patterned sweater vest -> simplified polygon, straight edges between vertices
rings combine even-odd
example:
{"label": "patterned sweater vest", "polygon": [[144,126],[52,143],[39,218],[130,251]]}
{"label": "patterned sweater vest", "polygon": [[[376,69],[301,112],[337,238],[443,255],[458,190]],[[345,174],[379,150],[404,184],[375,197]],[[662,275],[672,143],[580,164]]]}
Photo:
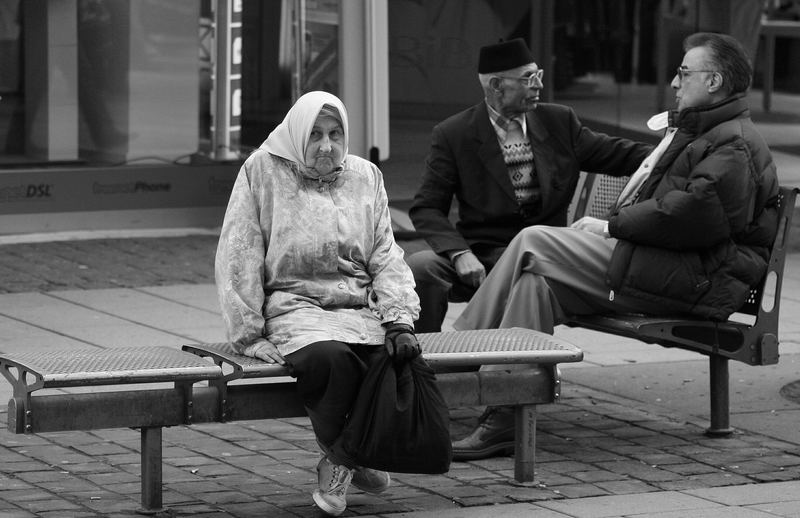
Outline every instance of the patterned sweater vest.
{"label": "patterned sweater vest", "polygon": [[506,163],[517,201],[521,203],[530,198],[538,191],[539,186],[534,171],[533,153],[529,140],[525,139],[518,121],[513,120],[509,123],[506,139],[502,147],[503,156]]}

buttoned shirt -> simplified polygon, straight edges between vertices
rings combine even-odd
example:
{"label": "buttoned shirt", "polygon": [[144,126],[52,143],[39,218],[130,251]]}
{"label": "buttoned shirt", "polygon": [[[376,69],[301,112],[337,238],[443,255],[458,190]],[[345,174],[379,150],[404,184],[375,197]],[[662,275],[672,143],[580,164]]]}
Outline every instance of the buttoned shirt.
{"label": "buttoned shirt", "polygon": [[[487,103],[487,107],[490,121],[497,135],[498,141],[501,146],[505,143],[507,135],[508,125],[511,119],[504,116]],[[522,130],[523,136],[527,138],[527,134],[526,119],[524,113],[512,118],[519,123]]]}

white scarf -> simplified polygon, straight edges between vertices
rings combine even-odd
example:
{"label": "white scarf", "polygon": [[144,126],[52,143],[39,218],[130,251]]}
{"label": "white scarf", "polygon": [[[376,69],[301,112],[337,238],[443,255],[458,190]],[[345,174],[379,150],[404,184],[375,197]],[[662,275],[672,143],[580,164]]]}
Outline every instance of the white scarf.
{"label": "white scarf", "polygon": [[305,164],[305,151],[307,147],[311,131],[321,110],[325,104],[330,105],[337,109],[341,118],[344,140],[342,160],[347,156],[349,143],[348,116],[344,105],[340,99],[332,94],[322,91],[311,91],[300,97],[290,109],[282,121],[269,135],[260,147],[272,154],[281,157],[298,164],[301,175],[311,179],[325,181],[332,181],[340,173],[343,162],[331,173],[321,177],[318,172]]}

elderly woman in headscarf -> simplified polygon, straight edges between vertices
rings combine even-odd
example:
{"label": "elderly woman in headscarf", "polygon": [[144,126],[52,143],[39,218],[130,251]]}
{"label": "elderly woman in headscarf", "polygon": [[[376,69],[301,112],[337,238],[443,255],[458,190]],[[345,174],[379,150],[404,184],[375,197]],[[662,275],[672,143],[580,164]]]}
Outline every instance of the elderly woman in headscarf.
{"label": "elderly woman in headscarf", "polygon": [[373,163],[348,153],[348,121],[345,107],[335,95],[317,91],[302,95],[258,150],[246,159],[234,184],[221,231],[215,263],[216,283],[228,338],[240,353],[286,366],[295,378],[323,454],[318,466],[319,488],[312,494],[317,506],[333,516],[343,513],[349,484],[374,494],[389,487],[389,474],[348,464],[332,455],[331,446],[339,437],[366,370],[369,356],[382,344],[395,359],[411,359],[421,352],[412,327],[420,309],[412,275],[403,258],[403,251],[394,241],[382,174]]}

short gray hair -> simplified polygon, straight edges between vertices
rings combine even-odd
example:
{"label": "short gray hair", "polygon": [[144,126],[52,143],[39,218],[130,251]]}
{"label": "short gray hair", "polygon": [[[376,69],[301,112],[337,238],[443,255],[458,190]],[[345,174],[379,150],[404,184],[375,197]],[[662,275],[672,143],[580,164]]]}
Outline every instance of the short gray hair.
{"label": "short gray hair", "polygon": [[718,73],[723,77],[723,84],[729,89],[731,94],[745,93],[752,83],[753,70],[751,61],[740,42],[731,36],[719,33],[700,32],[691,35],[686,38],[683,45],[685,51],[698,47],[705,47],[709,52],[714,65],[719,68]]}

